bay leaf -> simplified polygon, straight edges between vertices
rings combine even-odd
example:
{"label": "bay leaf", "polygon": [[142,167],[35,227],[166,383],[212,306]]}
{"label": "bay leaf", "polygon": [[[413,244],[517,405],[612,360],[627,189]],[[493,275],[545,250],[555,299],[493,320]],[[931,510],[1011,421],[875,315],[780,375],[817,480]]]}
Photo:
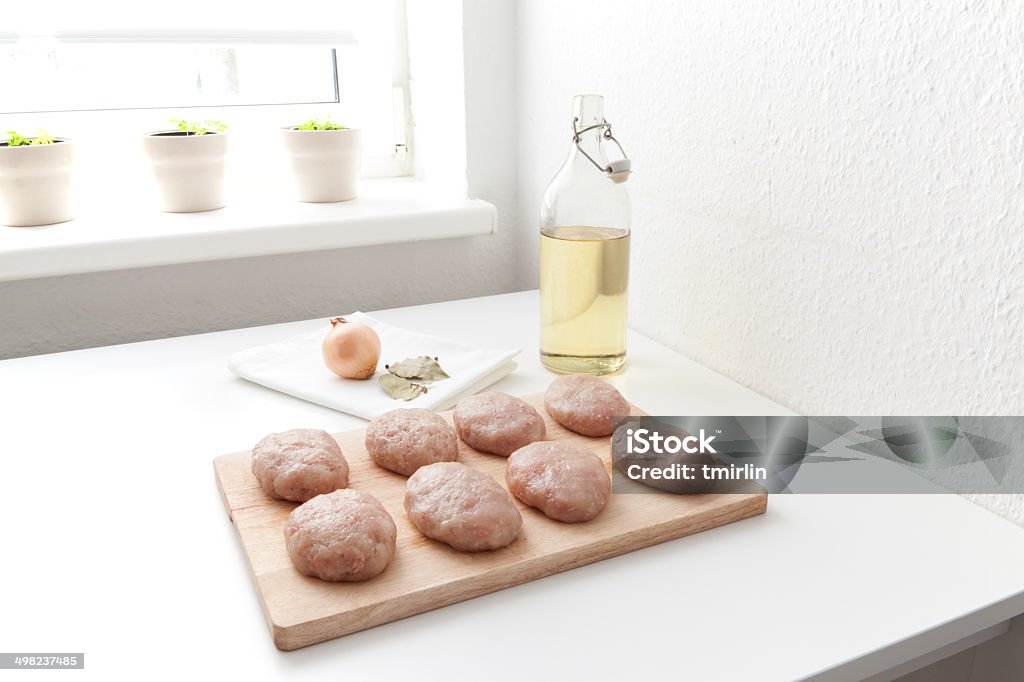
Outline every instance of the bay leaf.
{"label": "bay leaf", "polygon": [[448,374],[442,369],[436,358],[432,358],[424,355],[404,360],[387,366],[388,372],[399,377],[412,380],[431,382],[449,378]]}
{"label": "bay leaf", "polygon": [[401,399],[409,402],[427,391],[426,387],[399,376],[389,373],[382,373],[378,380],[379,384],[386,394],[393,399]]}

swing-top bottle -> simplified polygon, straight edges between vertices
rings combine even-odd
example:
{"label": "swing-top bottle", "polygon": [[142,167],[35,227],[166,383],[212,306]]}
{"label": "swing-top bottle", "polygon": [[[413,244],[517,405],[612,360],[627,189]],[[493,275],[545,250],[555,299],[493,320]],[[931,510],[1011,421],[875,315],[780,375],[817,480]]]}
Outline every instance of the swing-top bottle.
{"label": "swing-top bottle", "polygon": [[[602,96],[582,95],[574,97],[572,142],[567,159],[546,190],[541,210],[540,263],[541,330],[540,349],[542,363],[553,372],[601,375],[618,371],[624,365],[626,352],[631,206],[624,182],[630,172],[630,164],[604,117]],[[609,149],[616,159],[609,162]]]}

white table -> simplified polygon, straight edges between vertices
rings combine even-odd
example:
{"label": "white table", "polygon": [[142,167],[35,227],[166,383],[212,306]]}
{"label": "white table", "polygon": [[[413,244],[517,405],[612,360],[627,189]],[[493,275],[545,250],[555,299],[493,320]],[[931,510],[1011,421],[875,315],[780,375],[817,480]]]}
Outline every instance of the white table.
{"label": "white table", "polygon": [[[981,639],[1005,629],[1005,621],[1024,611],[1024,531],[954,495],[773,495],[766,515],[575,570],[299,651],[284,653],[273,648],[237,539],[218,497],[210,462],[216,455],[249,447],[267,432],[306,425],[336,431],[361,425],[361,421],[236,379],[225,369],[225,358],[235,350],[314,329],[323,321],[309,321],[19,359],[0,362],[0,511],[3,519],[0,648],[5,651],[83,651],[88,678],[305,679],[480,679],[479,670],[492,680],[584,679],[792,680],[819,674],[822,680],[864,678],[968,638]],[[630,399],[653,414],[788,414],[784,408],[635,333],[630,333],[628,370],[612,380]],[[514,394],[541,391],[552,378],[537,362],[537,294],[529,292],[374,313],[387,322],[475,344],[523,347],[520,368],[496,387]]]}

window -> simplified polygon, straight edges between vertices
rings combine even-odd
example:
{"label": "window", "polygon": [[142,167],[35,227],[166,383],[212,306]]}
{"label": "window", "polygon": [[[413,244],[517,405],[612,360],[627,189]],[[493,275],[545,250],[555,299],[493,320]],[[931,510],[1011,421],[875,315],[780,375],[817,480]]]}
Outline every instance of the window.
{"label": "window", "polygon": [[364,177],[408,175],[408,83],[403,0],[308,0],[296,6],[239,4],[225,0],[179,0],[162,13],[150,4],[116,0],[85,3],[64,1],[37,16],[0,17],[0,129],[33,134],[39,129],[75,140],[81,172],[98,192],[115,179],[130,179],[140,174],[139,138],[147,132],[171,127],[170,118],[216,119],[230,126],[233,175],[261,175],[266,182],[281,181],[281,163],[267,161],[267,150],[279,150],[278,128],[326,116],[339,123],[364,129]]}
{"label": "window", "polygon": [[337,104],[340,100],[337,72],[337,49],[291,45],[206,46],[190,44],[145,43],[125,45],[101,41],[79,44],[40,39],[29,39],[10,43],[0,55],[7,97],[2,106],[18,110],[3,112],[21,114],[64,111],[298,104]]}

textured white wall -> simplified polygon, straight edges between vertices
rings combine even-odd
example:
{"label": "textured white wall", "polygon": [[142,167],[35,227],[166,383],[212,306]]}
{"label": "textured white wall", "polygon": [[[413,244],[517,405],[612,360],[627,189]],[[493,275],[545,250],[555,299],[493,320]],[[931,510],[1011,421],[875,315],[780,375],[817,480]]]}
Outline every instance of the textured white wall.
{"label": "textured white wall", "polygon": [[[1024,414],[1024,4],[990,2],[942,3],[785,2],[768,3],[577,0],[558,2],[521,0],[519,19],[520,217],[535,225],[541,194],[567,149],[570,96],[584,91],[605,94],[607,115],[635,163],[630,185],[635,209],[630,324],[640,331],[798,411],[815,414]],[[985,503],[1024,523],[1024,505],[1005,496]],[[536,257],[522,273],[524,285],[536,282]]]}

